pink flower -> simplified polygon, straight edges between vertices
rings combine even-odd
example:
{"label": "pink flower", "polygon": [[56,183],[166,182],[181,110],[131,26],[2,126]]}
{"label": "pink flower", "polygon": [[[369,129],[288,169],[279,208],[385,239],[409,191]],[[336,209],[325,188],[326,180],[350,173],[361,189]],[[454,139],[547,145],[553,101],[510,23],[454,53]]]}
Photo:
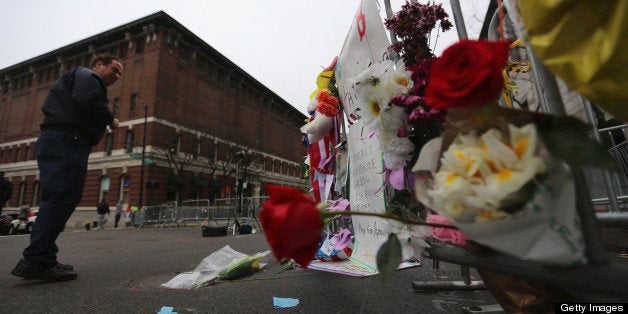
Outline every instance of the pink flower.
{"label": "pink flower", "polygon": [[[475,247],[467,242],[472,239],[461,231],[457,229],[442,228],[436,227],[432,227],[433,237],[439,240],[461,246],[469,248]],[[453,225],[452,223],[442,216],[436,214],[432,214],[427,216],[427,222],[429,223],[447,225]]]}

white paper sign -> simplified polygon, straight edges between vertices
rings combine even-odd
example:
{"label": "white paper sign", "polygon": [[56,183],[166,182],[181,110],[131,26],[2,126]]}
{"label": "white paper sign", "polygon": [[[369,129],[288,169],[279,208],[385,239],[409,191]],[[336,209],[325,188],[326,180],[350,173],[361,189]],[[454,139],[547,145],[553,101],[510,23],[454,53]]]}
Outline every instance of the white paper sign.
{"label": "white paper sign", "polygon": [[[363,108],[364,104],[359,101],[352,85],[353,79],[373,64],[388,59],[387,50],[390,44],[375,0],[362,0],[359,5],[340,54],[335,71],[336,81],[339,91],[339,95],[346,115],[351,123],[356,123],[349,127],[349,149],[350,193],[351,211],[370,212],[385,212],[385,202],[383,192],[383,166],[382,155],[377,138],[373,137],[369,138],[370,130],[363,128],[361,120],[356,122],[356,111]],[[389,228],[386,220],[379,218],[360,216],[352,216],[353,227],[355,242],[351,260],[367,267],[372,271],[376,271],[376,256],[380,246],[387,240]]]}
{"label": "white paper sign", "polygon": [[[350,174],[350,193],[351,211],[366,212],[385,212],[385,203],[383,191],[383,163],[381,150],[377,138],[369,137],[370,131],[362,126],[362,121],[357,121],[349,130],[349,136],[348,140],[349,146]],[[355,242],[351,259],[372,269],[376,270],[376,256],[380,246],[388,239],[388,221],[384,219],[375,217],[353,215],[352,219]]]}
{"label": "white paper sign", "polygon": [[390,44],[387,34],[378,10],[378,6],[375,0],[362,0],[359,5],[338,59],[337,65],[335,71],[335,75],[340,98],[346,115],[349,116],[355,113],[356,109],[361,108],[363,104],[358,102],[354,92],[351,87],[351,79],[366,69],[370,64],[388,59],[387,50]]}

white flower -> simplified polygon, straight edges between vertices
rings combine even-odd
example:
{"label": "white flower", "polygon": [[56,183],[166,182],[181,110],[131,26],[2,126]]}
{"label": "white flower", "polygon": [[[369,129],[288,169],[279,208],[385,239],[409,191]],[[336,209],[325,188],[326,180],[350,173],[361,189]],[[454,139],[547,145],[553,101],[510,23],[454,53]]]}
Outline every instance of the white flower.
{"label": "white flower", "polygon": [[411,159],[414,146],[412,142],[408,138],[404,137],[393,136],[387,142],[382,142],[380,137],[380,144],[383,154],[385,164],[388,169],[394,170],[399,169],[405,166],[407,162]]}
{"label": "white flower", "polygon": [[380,125],[379,120],[382,108],[381,100],[374,96],[369,95],[365,98],[361,99],[361,101],[364,105],[358,113],[363,121],[364,125],[369,127],[373,131],[380,131]]}
{"label": "white flower", "polygon": [[400,128],[406,125],[406,115],[404,109],[398,106],[393,106],[388,108],[380,113],[380,119],[381,129],[384,129],[392,133],[396,134],[399,129]]}
{"label": "white flower", "polygon": [[402,93],[407,93],[408,88],[411,87],[410,73],[404,70],[398,71],[395,67],[395,63],[390,60],[386,60],[371,65],[351,80],[351,84],[356,94],[359,103],[363,104],[358,114],[364,120],[364,124],[369,126],[373,130],[379,130],[380,128],[378,120],[382,112],[391,108],[390,102],[392,98]]}
{"label": "white flower", "polygon": [[388,169],[395,170],[405,166],[407,161],[411,159],[411,154],[415,147],[408,138],[399,138],[397,135],[400,129],[406,126],[406,114],[403,108],[391,104],[391,99],[396,96],[407,93],[412,86],[411,72],[405,70],[404,62],[400,60],[396,63],[390,60],[385,60],[371,65],[351,80],[352,87],[358,100],[362,105],[357,113],[363,121],[364,125],[369,127],[373,131],[378,132],[378,139],[383,152],[385,164]]}
{"label": "white flower", "polygon": [[412,72],[406,70],[404,62],[400,59],[395,65],[386,72],[387,76],[387,80],[385,82],[384,88],[388,90],[390,95],[395,96],[403,94],[407,94],[413,85],[413,81],[411,80],[411,76]]}
{"label": "white flower", "polygon": [[508,139],[499,131],[495,129],[490,129],[479,137],[474,134],[460,134],[442,155],[441,162],[441,168],[435,177],[433,189],[426,191],[430,198],[424,198],[433,204],[426,204],[453,221],[484,221],[505,218],[508,214],[500,210],[503,201],[508,197],[519,192],[521,188],[547,169],[545,161],[538,154],[538,134],[534,125],[530,124],[519,128],[509,124],[509,135]]}

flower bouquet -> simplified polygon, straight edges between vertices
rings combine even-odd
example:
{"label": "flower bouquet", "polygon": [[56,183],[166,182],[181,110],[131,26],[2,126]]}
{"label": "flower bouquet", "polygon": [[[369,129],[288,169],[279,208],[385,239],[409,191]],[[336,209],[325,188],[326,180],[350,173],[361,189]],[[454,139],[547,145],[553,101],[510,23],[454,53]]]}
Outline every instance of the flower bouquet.
{"label": "flower bouquet", "polygon": [[585,249],[576,208],[575,184],[570,172],[570,166],[589,165],[594,162],[607,163],[608,157],[586,136],[586,126],[578,120],[566,117],[558,118],[552,116],[497,107],[494,102],[503,85],[501,70],[508,56],[508,42],[461,41],[446,50],[435,63],[426,92],[426,101],[431,108],[447,108],[447,125],[442,140],[442,147],[426,144],[413,171],[419,173],[415,188],[417,198],[425,205],[450,220],[476,242],[519,258],[557,265],[577,265],[586,263]]}

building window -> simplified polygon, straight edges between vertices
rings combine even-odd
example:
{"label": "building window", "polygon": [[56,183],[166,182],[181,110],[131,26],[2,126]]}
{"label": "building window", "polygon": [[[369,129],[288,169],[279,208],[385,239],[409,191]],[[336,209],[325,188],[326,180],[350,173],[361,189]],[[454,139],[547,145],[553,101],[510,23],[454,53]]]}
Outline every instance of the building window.
{"label": "building window", "polygon": [[107,133],[106,142],[106,154],[107,156],[111,156],[113,148],[113,133]]}
{"label": "building window", "polygon": [[179,56],[180,60],[186,63],[189,61],[189,52],[188,48],[182,45],[179,48]]}
{"label": "building window", "polygon": [[201,147],[200,139],[195,137],[192,148],[193,159],[198,159],[200,153]]}
{"label": "building window", "polygon": [[48,81],[52,78],[51,77],[53,69],[52,67],[48,67],[46,71],[45,72],[45,79],[43,80]]}
{"label": "building window", "polygon": [[119,99],[118,97],[114,99],[112,105],[112,112],[114,116],[118,115],[119,111],[120,103],[120,97]]}
{"label": "building window", "polygon": [[24,205],[26,188],[27,187],[27,183],[24,181],[23,180],[20,184],[19,197],[18,202],[18,206],[20,206]]}
{"label": "building window", "polygon": [[113,55],[118,56],[118,46],[113,46],[109,48],[109,53]]}
{"label": "building window", "polygon": [[128,49],[128,45],[125,41],[124,43],[120,44],[118,56],[121,60],[122,59],[126,58]]}
{"label": "building window", "polygon": [[177,199],[178,194],[177,189],[173,187],[169,187],[167,191],[167,201],[172,201]]}
{"label": "building window", "polygon": [[170,148],[170,153],[172,154],[176,154],[179,152],[180,148],[181,138],[181,134],[179,133],[175,133],[172,137]]}
{"label": "building window", "polygon": [[143,36],[139,36],[135,41],[135,53],[141,53],[144,51],[145,45],[145,39]]}
{"label": "building window", "polygon": [[137,107],[138,98],[138,94],[136,93],[135,93],[131,95],[130,106],[130,112],[134,114]]}
{"label": "building window", "polygon": [[127,153],[131,153],[133,148],[134,142],[134,130],[130,129],[131,130],[127,130],[127,134],[126,139],[125,146]]}
{"label": "building window", "polygon": [[196,200],[200,199],[200,189],[198,188],[193,188],[189,189],[189,199],[192,200]]}
{"label": "building window", "polygon": [[31,205],[33,206],[37,206],[41,197],[40,185],[40,181],[35,181],[33,185],[33,190],[32,201]]}
{"label": "building window", "polygon": [[110,189],[110,178],[108,177],[103,177],[101,178],[100,187],[99,200],[101,200],[106,197],[106,196]]}

